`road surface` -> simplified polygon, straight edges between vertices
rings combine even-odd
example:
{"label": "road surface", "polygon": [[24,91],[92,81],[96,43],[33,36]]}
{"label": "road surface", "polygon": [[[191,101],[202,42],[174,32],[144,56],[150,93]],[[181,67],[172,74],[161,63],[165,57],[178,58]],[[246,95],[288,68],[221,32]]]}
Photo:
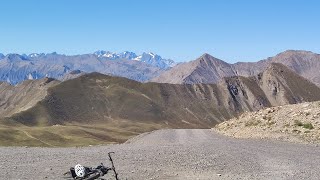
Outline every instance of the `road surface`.
{"label": "road surface", "polygon": [[[0,148],[0,154],[1,178],[8,179],[64,179],[63,173],[78,163],[89,166],[97,166],[99,163],[107,161],[107,153],[111,151],[115,151],[114,162],[121,179],[159,179],[190,180],[201,179],[201,180],[224,179],[320,179],[320,147],[313,145],[307,145],[261,140],[234,139],[217,134],[211,130],[207,129],[179,129],[177,130],[160,130],[150,133],[146,133],[130,140],[126,144],[103,146],[99,146],[75,148],[48,148],[4,147]],[[112,179],[111,174],[106,176],[106,179]]]}

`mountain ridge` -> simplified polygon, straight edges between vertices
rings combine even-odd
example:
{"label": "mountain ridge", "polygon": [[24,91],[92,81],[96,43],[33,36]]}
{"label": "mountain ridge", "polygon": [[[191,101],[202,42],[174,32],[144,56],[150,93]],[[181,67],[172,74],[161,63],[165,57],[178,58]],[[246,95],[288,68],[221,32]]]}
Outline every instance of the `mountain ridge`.
{"label": "mountain ridge", "polygon": [[164,72],[158,76],[149,81],[163,83],[183,84],[184,83],[188,84],[207,83],[215,83],[223,77],[238,76],[243,76],[247,77],[254,76],[262,72],[272,63],[281,63],[285,65],[300,75],[310,80],[314,83],[320,86],[320,71],[317,70],[320,68],[320,55],[310,51],[296,50],[287,50],[272,57],[262,60],[255,62],[239,62],[231,64],[223,61],[210,55],[206,53],[195,60],[179,64],[169,70]]}

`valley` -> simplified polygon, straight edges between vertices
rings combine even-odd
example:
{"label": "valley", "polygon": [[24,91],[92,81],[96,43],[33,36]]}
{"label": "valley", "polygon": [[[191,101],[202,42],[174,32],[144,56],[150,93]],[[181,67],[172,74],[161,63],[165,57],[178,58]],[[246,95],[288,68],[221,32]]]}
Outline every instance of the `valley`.
{"label": "valley", "polygon": [[[0,100],[4,106],[0,107],[0,113],[2,117],[0,121],[0,141],[2,146],[82,146],[115,143],[121,143],[136,135],[158,129],[185,128],[211,128],[217,124],[238,116],[245,112],[256,111],[268,107],[299,103],[320,100],[320,88],[306,79],[300,76],[282,64],[273,63],[263,72],[256,76],[248,77],[235,76],[222,78],[217,84],[189,84],[141,83],[133,80],[96,73],[85,74],[62,82],[47,78],[39,80],[29,80],[15,86],[8,85],[1,92],[5,98]],[[300,86],[295,86],[298,81]],[[20,93],[11,93],[16,91]]]}

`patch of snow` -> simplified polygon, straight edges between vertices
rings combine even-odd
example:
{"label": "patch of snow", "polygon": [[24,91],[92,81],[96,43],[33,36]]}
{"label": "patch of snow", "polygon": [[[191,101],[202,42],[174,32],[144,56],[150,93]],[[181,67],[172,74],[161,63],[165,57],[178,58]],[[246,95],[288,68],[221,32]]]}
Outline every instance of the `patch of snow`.
{"label": "patch of snow", "polygon": [[29,55],[29,57],[34,58],[39,56],[41,54],[35,53],[33,53]]}
{"label": "patch of snow", "polygon": [[10,77],[7,77],[6,82],[9,82],[7,83],[11,84],[11,82],[9,78]]}
{"label": "patch of snow", "polygon": [[141,55],[137,57],[132,60],[141,61],[142,57],[142,55]]}
{"label": "patch of snow", "polygon": [[33,80],[34,79],[31,73],[28,74],[28,79],[31,80]]}
{"label": "patch of snow", "polygon": [[155,54],[151,52],[147,53],[151,56],[153,57],[151,58],[155,58]]}

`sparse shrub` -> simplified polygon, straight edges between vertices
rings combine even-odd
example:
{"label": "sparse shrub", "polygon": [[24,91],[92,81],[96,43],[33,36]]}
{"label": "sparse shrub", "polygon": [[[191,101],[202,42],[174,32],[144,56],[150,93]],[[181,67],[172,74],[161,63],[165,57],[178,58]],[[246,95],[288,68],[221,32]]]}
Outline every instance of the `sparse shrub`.
{"label": "sparse shrub", "polygon": [[245,123],[246,128],[248,126],[256,126],[262,122],[259,120],[257,121],[249,121]]}
{"label": "sparse shrub", "polygon": [[305,133],[310,133],[310,131],[308,130],[306,131],[303,132]]}
{"label": "sparse shrub", "polygon": [[305,115],[307,116],[311,114],[310,112],[306,112]]}
{"label": "sparse shrub", "polygon": [[271,115],[270,117],[269,115],[267,118],[268,121],[271,121],[272,119]]}
{"label": "sparse shrub", "polygon": [[295,129],[293,130],[292,131],[292,132],[297,133],[298,133],[298,134],[302,131]]}
{"label": "sparse shrub", "polygon": [[303,126],[303,123],[301,121],[297,120],[294,121],[294,122],[296,126]]}
{"label": "sparse shrub", "polygon": [[314,128],[312,124],[310,123],[302,123],[301,121],[297,120],[294,121],[296,126],[302,126],[304,128],[309,129],[313,129]]}
{"label": "sparse shrub", "polygon": [[275,121],[269,121],[266,123],[270,126],[276,123]]}
{"label": "sparse shrub", "polygon": [[290,127],[290,124],[288,123],[283,126],[284,127]]}
{"label": "sparse shrub", "polygon": [[312,124],[310,123],[307,123],[303,124],[303,127],[307,129],[313,129],[314,128]]}

